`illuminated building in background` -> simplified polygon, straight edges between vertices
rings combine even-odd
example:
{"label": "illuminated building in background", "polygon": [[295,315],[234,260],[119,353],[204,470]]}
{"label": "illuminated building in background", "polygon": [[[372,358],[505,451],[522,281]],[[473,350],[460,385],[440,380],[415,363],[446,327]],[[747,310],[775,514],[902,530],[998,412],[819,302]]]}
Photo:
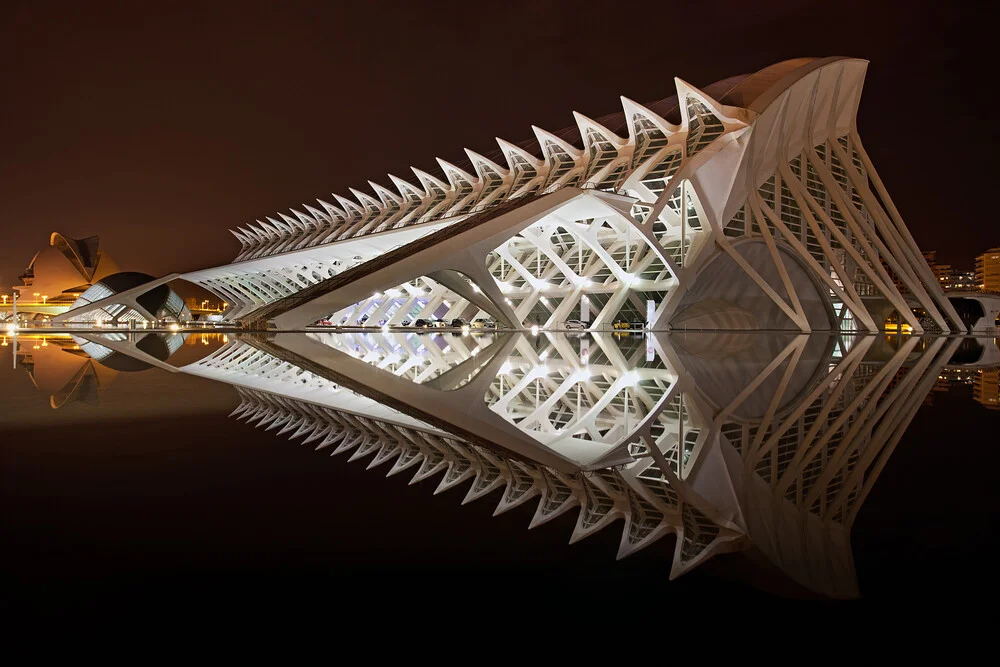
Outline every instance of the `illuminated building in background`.
{"label": "illuminated building in background", "polygon": [[[99,237],[95,236],[84,239],[73,239],[55,232],[50,235],[49,245],[36,253],[20,277],[21,284],[12,286],[16,293],[19,316],[41,320],[66,312],[80,296],[96,282],[118,271],[117,265],[101,250]],[[13,312],[13,300],[8,300],[5,294],[0,312],[0,320]]]}
{"label": "illuminated building in background", "polygon": [[962,330],[966,328],[931,272],[879,178],[859,137],[855,119],[868,62],[849,58],[804,58],[778,63],[753,74],[725,79],[700,90],[676,78],[676,95],[644,105],[623,98],[621,112],[594,119],[575,113],[576,126],[554,133],[534,128],[535,140],[517,143],[500,140],[498,150],[487,155],[469,150],[463,165],[439,160],[437,174],[414,168],[411,181],[390,175],[391,187],[377,184],[246,225],[233,232],[243,246],[234,263],[181,275],[229,304],[224,317],[248,329],[294,329],[324,321],[352,324],[384,321],[389,327],[420,318],[491,318],[509,327],[561,328],[567,320],[581,319],[592,330],[607,329],[617,320],[640,321],[655,329],[882,330],[892,313],[910,330]]}
{"label": "illuminated building in background", "polygon": [[1000,292],[1000,247],[988,250],[976,258],[976,279],[981,290],[992,291]]}
{"label": "illuminated building in background", "polygon": [[988,409],[1000,410],[1000,369],[995,368],[978,371],[976,375],[974,387],[974,399]]}
{"label": "illuminated building in background", "polygon": [[952,269],[949,265],[944,265],[949,269],[942,277],[941,286],[946,292],[976,290],[979,289],[979,283],[976,277],[975,271],[963,271]]}
{"label": "illuminated building in background", "polygon": [[99,237],[95,236],[80,240],[67,237],[54,231],[50,236],[49,246],[36,253],[21,276],[22,284],[13,286],[21,303],[36,301],[33,294],[47,295],[46,303],[68,306],[96,281],[118,271],[118,267],[101,249]]}

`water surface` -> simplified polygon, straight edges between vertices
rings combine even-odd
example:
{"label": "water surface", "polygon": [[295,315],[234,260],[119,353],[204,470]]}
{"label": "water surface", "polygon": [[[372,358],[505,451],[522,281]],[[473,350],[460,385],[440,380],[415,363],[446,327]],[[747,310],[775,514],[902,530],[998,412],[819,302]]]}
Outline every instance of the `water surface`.
{"label": "water surface", "polygon": [[[4,572],[7,603],[33,616],[109,611],[127,605],[191,608],[191,596],[207,594],[234,613],[256,603],[304,604],[331,591],[360,604],[373,596],[407,606],[443,587],[541,587],[569,600],[613,599],[615,590],[639,588],[655,598],[736,597],[781,605],[807,600],[900,600],[914,593],[950,595],[980,581],[996,535],[997,345],[995,339],[708,334],[667,335],[425,334],[368,332],[240,336],[229,334],[7,337],[0,371]],[[949,580],[932,575],[944,559],[953,567]],[[501,597],[498,610],[517,603]]]}

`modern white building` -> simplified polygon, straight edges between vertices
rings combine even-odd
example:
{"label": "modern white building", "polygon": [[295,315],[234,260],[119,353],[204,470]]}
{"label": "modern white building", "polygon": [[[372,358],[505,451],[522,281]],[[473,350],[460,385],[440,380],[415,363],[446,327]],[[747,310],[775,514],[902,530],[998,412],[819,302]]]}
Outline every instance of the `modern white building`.
{"label": "modern white building", "polygon": [[535,140],[518,144],[502,140],[490,157],[469,150],[467,165],[439,161],[438,175],[415,169],[412,180],[389,175],[390,187],[372,183],[370,192],[354,190],[234,229],[243,247],[234,263],[183,275],[231,304],[228,318],[250,328],[300,328],[322,319],[353,325],[363,318],[393,325],[420,318],[492,317],[510,326],[557,328],[568,319],[582,319],[598,330],[619,319],[641,319],[654,329],[880,330],[893,312],[915,331],[965,329],[922,256],[876,172],[857,132],[856,116],[868,62],[850,58],[805,58],[782,62],[750,75],[733,77],[700,90],[677,78],[675,96],[644,106],[623,97],[621,112],[595,120],[575,113],[575,126],[555,134],[534,127]]}

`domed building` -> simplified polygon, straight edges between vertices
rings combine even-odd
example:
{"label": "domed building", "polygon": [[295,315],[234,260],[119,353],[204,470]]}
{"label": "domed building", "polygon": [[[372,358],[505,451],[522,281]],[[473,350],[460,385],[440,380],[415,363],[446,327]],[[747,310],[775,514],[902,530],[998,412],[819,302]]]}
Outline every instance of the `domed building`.
{"label": "domed building", "polygon": [[35,302],[43,297],[46,303],[56,305],[70,305],[96,282],[119,271],[117,264],[102,251],[98,235],[82,239],[73,239],[54,231],[50,236],[49,245],[35,255],[21,276],[22,285],[12,286],[18,293],[18,299],[23,302]]}
{"label": "domed building", "polygon": [[123,298],[121,303],[110,302],[88,310],[86,305],[102,301],[155,280],[151,275],[137,272],[120,272],[106,276],[84,291],[70,307],[67,322],[101,322],[115,325],[126,324],[131,321],[148,322],[164,321],[173,322],[191,321],[191,315],[182,298],[166,284],[162,284],[130,298]]}

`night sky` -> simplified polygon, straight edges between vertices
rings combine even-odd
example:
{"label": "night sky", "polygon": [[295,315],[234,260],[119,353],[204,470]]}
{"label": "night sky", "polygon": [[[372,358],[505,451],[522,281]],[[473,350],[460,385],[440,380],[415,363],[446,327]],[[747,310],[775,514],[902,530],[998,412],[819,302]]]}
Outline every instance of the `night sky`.
{"label": "night sky", "polygon": [[4,2],[0,30],[0,282],[9,287],[53,230],[78,238],[96,234],[123,269],[160,274],[229,262],[239,246],[226,229],[352,188],[365,189],[368,178],[389,186],[386,172],[410,179],[409,165],[432,171],[435,157],[461,160],[463,146],[486,154],[496,148],[496,135],[516,142],[531,136],[530,124],[555,131],[572,124],[573,109],[593,117],[620,110],[619,94],[644,103],[672,95],[674,75],[698,86],[797,56],[849,55],[871,60],[860,112],[859,129],[886,185],[922,248],[939,250],[939,260],[971,268],[974,255],[1000,242],[989,193],[994,187],[987,159],[997,130],[984,111],[992,74],[985,23],[954,1],[934,9],[919,2],[760,3],[562,3],[537,0],[525,3],[231,3],[136,3],[131,7],[102,3]]}

